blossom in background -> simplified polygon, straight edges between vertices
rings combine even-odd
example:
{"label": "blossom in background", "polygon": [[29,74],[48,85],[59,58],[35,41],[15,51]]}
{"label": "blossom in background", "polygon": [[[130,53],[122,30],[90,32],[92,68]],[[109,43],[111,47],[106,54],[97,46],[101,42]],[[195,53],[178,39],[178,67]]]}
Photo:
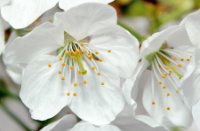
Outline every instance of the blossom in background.
{"label": "blossom in background", "polygon": [[[143,121],[153,127],[164,126],[165,128],[180,127],[188,127],[192,124],[192,119],[191,108],[192,104],[187,101],[183,91],[184,82],[190,77],[194,70],[196,65],[196,57],[197,49],[195,45],[191,40],[191,38],[188,34],[187,29],[185,25],[176,25],[168,28],[160,32],[156,33],[143,42],[141,49],[141,61],[138,65],[137,73],[134,74],[132,78],[127,80],[124,85],[124,93],[129,104],[133,105],[133,110],[143,107],[148,114],[137,115],[139,114],[136,110],[135,117],[139,120]],[[142,100],[143,105],[137,105],[135,102]],[[138,94],[138,90],[142,90],[143,94]]]}
{"label": "blossom in background", "polygon": [[[3,52],[4,48],[4,40],[5,42],[4,37],[4,30],[3,19],[1,18],[1,14],[0,17],[0,54]],[[1,8],[1,7],[8,3],[10,1],[8,0],[1,0],[0,3],[0,10]]]}
{"label": "blossom in background", "polygon": [[129,78],[137,65],[138,57],[138,41],[125,30],[117,25],[117,18],[115,10],[111,6],[100,4],[90,3],[92,4],[84,4],[71,9],[66,12],[59,13],[55,15],[54,23],[45,23],[36,28],[31,32],[23,37],[17,38],[6,47],[4,57],[4,61],[7,66],[7,70],[13,72],[11,77],[22,84],[20,95],[21,99],[29,109],[34,119],[43,120],[53,117],[64,107],[68,105],[72,111],[82,119],[97,125],[106,124],[115,119],[116,115],[124,108],[124,101],[120,87],[120,77],[125,78]]}
{"label": "blossom in background", "polygon": [[187,99],[188,103],[190,103],[193,105],[192,112],[194,119],[194,121],[200,130],[199,121],[200,121],[199,117],[200,118],[200,98],[199,91],[200,93],[200,82],[199,84],[200,76],[200,65],[199,67],[200,61],[200,53],[199,55],[200,47],[199,35],[200,33],[200,10],[198,10],[188,15],[181,23],[183,25],[185,25],[189,36],[190,36],[191,40],[196,46],[198,50],[197,59],[197,65],[198,65],[195,70],[191,77],[186,81],[185,81],[183,89],[185,95]]}
{"label": "blossom in background", "polygon": [[[114,0],[8,0],[11,1],[1,9],[2,17],[15,28],[17,29],[26,27],[32,23],[40,16],[45,12],[50,9],[54,7],[58,3],[59,3],[59,7],[65,10],[67,10],[71,8],[79,5],[85,3],[93,2],[94,3],[102,3],[106,4],[111,2]],[[8,2],[3,2],[7,0],[3,0],[2,2],[6,3]]]}

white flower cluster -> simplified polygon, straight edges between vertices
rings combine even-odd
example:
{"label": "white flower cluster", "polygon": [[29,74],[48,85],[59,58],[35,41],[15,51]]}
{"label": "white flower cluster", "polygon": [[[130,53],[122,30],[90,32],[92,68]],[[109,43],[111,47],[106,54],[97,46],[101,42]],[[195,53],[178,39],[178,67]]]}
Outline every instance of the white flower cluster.
{"label": "white flower cluster", "polygon": [[[21,85],[20,94],[20,98],[30,111],[32,118],[36,120],[46,120],[55,116],[62,111],[65,107],[70,109],[72,113],[68,114],[57,121],[42,129],[42,131],[119,131],[123,129],[126,131],[133,129],[139,125],[144,127],[144,131],[154,130],[150,127],[162,127],[168,130],[174,127],[188,128],[194,120],[199,127],[200,119],[200,106],[199,101],[200,95],[200,68],[199,63],[200,57],[200,11],[195,12],[186,17],[179,25],[169,27],[160,32],[154,34],[141,43],[132,35],[126,30],[117,24],[117,17],[115,9],[107,4],[114,0],[0,0],[1,15],[3,19],[0,19],[0,48],[7,71],[12,79],[17,83]],[[4,49],[4,32],[3,21],[8,22],[14,29],[22,30],[34,23],[38,26],[22,36],[11,35]],[[57,12],[54,16],[52,21],[40,20],[49,10],[56,7],[61,9],[55,9],[54,13]],[[138,120],[137,124],[128,125],[128,121]],[[128,105],[131,110],[120,114]],[[147,123],[148,127],[141,123]]]}

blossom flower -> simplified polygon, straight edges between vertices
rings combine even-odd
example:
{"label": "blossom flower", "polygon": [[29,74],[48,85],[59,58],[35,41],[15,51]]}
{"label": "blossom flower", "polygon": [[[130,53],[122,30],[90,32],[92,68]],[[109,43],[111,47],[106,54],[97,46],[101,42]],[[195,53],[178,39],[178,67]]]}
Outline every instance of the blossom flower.
{"label": "blossom flower", "polygon": [[[197,66],[191,77],[186,81],[185,82],[183,88],[184,94],[186,97],[186,101],[187,99],[188,103],[192,103],[189,105],[192,105],[192,112],[194,120],[194,121],[200,130],[199,121],[200,121],[199,117],[200,111],[199,112],[200,106],[200,98],[199,94],[200,90],[199,82],[200,78],[200,67],[198,66]],[[188,15],[181,23],[183,25],[185,25],[189,36],[190,36],[191,40],[196,46],[198,50],[197,59],[197,65],[199,65],[200,63],[199,51],[200,49],[200,43],[198,37],[199,39],[200,27],[200,23],[199,25],[200,19],[200,10],[198,10]]]}
{"label": "blossom flower", "polygon": [[[67,10],[73,7],[77,6],[81,4],[94,2],[98,3],[102,3],[106,4],[111,2],[114,0],[10,0],[10,2],[1,9],[1,12],[4,19],[8,22],[15,28],[22,28],[26,27],[32,23],[40,16],[45,12],[50,9],[54,7],[58,3],[59,3],[59,7],[65,10]],[[4,0],[1,2],[5,1],[7,0]]]}
{"label": "blossom flower", "polygon": [[[195,68],[196,62],[196,48],[190,37],[188,33],[185,25],[176,25],[168,28],[160,32],[156,33],[143,42],[141,49],[141,61],[138,66],[137,72],[133,76],[132,78],[127,80],[124,85],[124,93],[128,102],[132,105],[134,110],[138,108],[144,108],[147,112],[139,115],[141,113],[135,112],[136,118],[148,124],[153,127],[163,126],[166,128],[170,128],[178,126],[183,127],[188,127],[192,123],[191,106],[189,106],[183,93],[183,84],[193,72]],[[142,100],[143,105],[137,105],[135,102]],[[138,90],[142,90],[143,94],[138,94]],[[131,93],[134,92],[134,94]]]}
{"label": "blossom flower", "polygon": [[[0,55],[4,49],[4,30],[3,21],[0,15]],[[0,3],[0,8],[5,5],[8,1],[9,0],[1,0]]]}
{"label": "blossom flower", "polygon": [[89,4],[84,4],[73,8],[65,12],[59,13],[55,15],[54,23],[45,23],[36,28],[31,32],[23,37],[20,37],[9,43],[5,50],[4,61],[7,66],[7,70],[13,72],[11,77],[22,84],[20,95],[21,99],[29,109],[34,119],[43,120],[53,117],[64,107],[68,105],[70,109],[82,119],[97,125],[106,124],[115,119],[116,115],[124,108],[124,101],[120,86],[120,78],[129,78],[137,64],[139,52],[138,49],[138,41],[125,30],[117,25],[117,18],[115,10],[111,6],[100,4],[91,3]]}

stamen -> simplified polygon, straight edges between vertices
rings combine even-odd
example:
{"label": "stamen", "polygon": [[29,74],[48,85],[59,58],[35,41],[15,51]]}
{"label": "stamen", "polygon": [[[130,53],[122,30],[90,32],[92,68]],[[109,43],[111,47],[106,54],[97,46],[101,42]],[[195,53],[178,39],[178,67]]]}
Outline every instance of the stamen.
{"label": "stamen", "polygon": [[79,85],[76,83],[74,83],[74,87],[77,87]]}
{"label": "stamen", "polygon": [[62,74],[62,70],[60,70],[59,69],[58,74]]}
{"label": "stamen", "polygon": [[87,84],[87,80],[84,80],[83,83],[85,86]]}
{"label": "stamen", "polygon": [[96,74],[99,76],[102,74],[99,72]]}
{"label": "stamen", "polygon": [[48,67],[51,68],[52,66],[52,64],[48,64]]}
{"label": "stamen", "polygon": [[172,95],[169,93],[167,93],[168,98],[170,96]]}
{"label": "stamen", "polygon": [[62,63],[62,67],[65,67],[67,65],[64,63]]}
{"label": "stamen", "polygon": [[163,89],[166,89],[166,86],[162,86]]}
{"label": "stamen", "polygon": [[169,111],[172,109],[170,107],[166,107],[166,110]]}
{"label": "stamen", "polygon": [[183,66],[180,64],[176,65],[181,68]]}
{"label": "stamen", "polygon": [[70,96],[70,92],[69,92],[65,94],[68,96]]}
{"label": "stamen", "polygon": [[64,59],[61,57],[60,56],[59,61],[62,61]]}
{"label": "stamen", "polygon": [[157,104],[156,103],[155,101],[151,101],[153,102],[151,103],[153,106]]}
{"label": "stamen", "polygon": [[96,68],[97,67],[92,67],[92,70],[95,70]]}
{"label": "stamen", "polygon": [[98,61],[103,62],[103,59],[101,58],[98,59],[100,60]]}
{"label": "stamen", "polygon": [[77,94],[78,93],[73,93],[73,97],[74,95],[76,98]]}
{"label": "stamen", "polygon": [[97,55],[100,53],[97,51],[94,53]]}
{"label": "stamen", "polygon": [[74,70],[74,66],[70,66],[70,69],[73,70]]}
{"label": "stamen", "polygon": [[103,85],[104,87],[105,83],[103,81],[100,83],[102,87]]}
{"label": "stamen", "polygon": [[63,81],[66,79],[63,77],[60,79]]}

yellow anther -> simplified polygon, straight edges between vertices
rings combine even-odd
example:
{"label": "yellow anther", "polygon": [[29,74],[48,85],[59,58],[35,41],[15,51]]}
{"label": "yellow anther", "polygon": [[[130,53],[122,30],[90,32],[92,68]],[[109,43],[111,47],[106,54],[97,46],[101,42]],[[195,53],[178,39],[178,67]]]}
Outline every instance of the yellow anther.
{"label": "yellow anther", "polygon": [[94,53],[97,55],[100,53],[97,51]]}
{"label": "yellow anther", "polygon": [[83,83],[85,86],[87,84],[87,80],[84,80]]}
{"label": "yellow anther", "polygon": [[168,75],[171,75],[172,73],[172,71],[170,71],[169,70]]}
{"label": "yellow anther", "polygon": [[81,70],[78,70],[78,74],[81,75],[82,74]]}
{"label": "yellow anther", "polygon": [[177,59],[174,55],[172,58],[173,60],[177,60]]}
{"label": "yellow anther", "polygon": [[98,61],[103,62],[103,59],[101,58],[98,59],[100,60]]}
{"label": "yellow anther", "polygon": [[92,67],[92,70],[95,70],[96,68],[97,67]]}
{"label": "yellow anther", "polygon": [[86,54],[87,52],[87,50],[83,50],[83,53]]}
{"label": "yellow anther", "polygon": [[179,90],[176,90],[176,93],[179,94]]}
{"label": "yellow anther", "polygon": [[62,61],[64,59],[61,57],[60,56],[59,61]]}
{"label": "yellow anther", "polygon": [[161,87],[164,89],[166,89],[166,86]]}
{"label": "yellow anther", "polygon": [[66,55],[70,54],[70,52],[66,50],[65,53]]}
{"label": "yellow anther", "polygon": [[60,70],[59,69],[58,74],[62,74],[62,70]]}
{"label": "yellow anther", "polygon": [[161,74],[163,75],[160,77],[165,78],[168,76],[166,74]]}
{"label": "yellow anther", "polygon": [[112,51],[113,50],[108,50],[108,53],[111,53]]}
{"label": "yellow anther", "polygon": [[88,54],[88,58],[91,60],[93,58],[92,54]]}
{"label": "yellow anther", "polygon": [[62,67],[65,67],[67,65],[64,63],[62,63]]}
{"label": "yellow anther", "polygon": [[74,70],[74,66],[70,66],[70,69],[73,70]]}
{"label": "yellow anther", "polygon": [[182,66],[182,64],[178,64],[177,66],[181,68]]}
{"label": "yellow anther", "polygon": [[70,92],[69,92],[65,94],[68,96],[70,96]]}
{"label": "yellow anther", "polygon": [[60,79],[63,81],[66,79],[63,77]]}
{"label": "yellow anther", "polygon": [[79,85],[76,83],[74,83],[74,87],[77,87]]}
{"label": "yellow anther", "polygon": [[187,58],[187,61],[190,61],[190,58]]}
{"label": "yellow anther", "polygon": [[77,93],[73,93],[73,96],[77,96]]}
{"label": "yellow anther", "polygon": [[168,98],[170,96],[172,95],[169,93],[167,93]]}
{"label": "yellow anther", "polygon": [[182,61],[184,61],[184,58],[179,59]]}
{"label": "yellow anther", "polygon": [[50,64],[48,64],[48,67],[51,68],[53,66]]}
{"label": "yellow anther", "polygon": [[167,70],[170,68],[167,66],[163,67]]}
{"label": "yellow anther", "polygon": [[99,72],[96,74],[99,76],[102,74]]}
{"label": "yellow anther", "polygon": [[152,101],[152,105],[155,105],[157,103],[154,101]]}
{"label": "yellow anther", "polygon": [[103,81],[100,83],[102,87],[103,85],[104,87],[105,83]]}
{"label": "yellow anther", "polygon": [[159,81],[159,84],[162,85],[162,81]]}
{"label": "yellow anther", "polygon": [[166,107],[166,110],[169,111],[172,109],[170,107]]}
{"label": "yellow anther", "polygon": [[71,56],[73,60],[75,57],[74,55]]}

